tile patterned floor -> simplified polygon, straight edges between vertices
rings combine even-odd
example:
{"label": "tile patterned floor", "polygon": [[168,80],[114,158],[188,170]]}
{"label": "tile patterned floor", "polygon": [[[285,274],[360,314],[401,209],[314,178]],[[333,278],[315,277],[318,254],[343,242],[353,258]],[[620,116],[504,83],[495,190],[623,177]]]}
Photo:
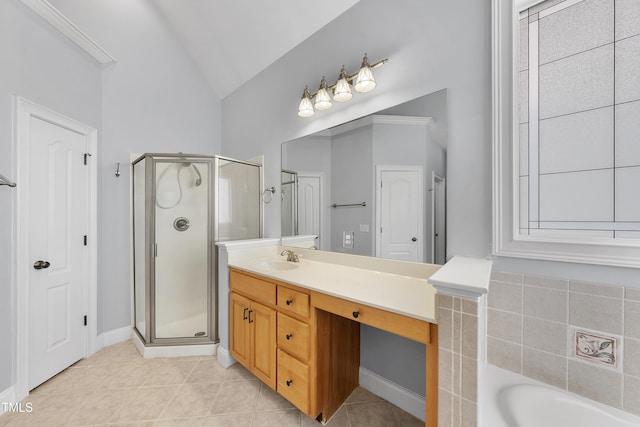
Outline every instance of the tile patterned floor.
{"label": "tile patterned floor", "polygon": [[[0,417],[0,426],[95,426],[99,425],[163,427],[167,426],[254,427],[321,427],[320,423],[306,416],[238,364],[228,369],[222,368],[213,357],[199,357],[142,359],[131,342],[127,341],[103,349],[94,355],[77,363],[35,389],[22,403],[23,407],[30,401],[33,409],[31,413],[6,413]],[[411,427],[424,425],[421,421],[362,388],[357,388],[327,425],[333,427]]]}

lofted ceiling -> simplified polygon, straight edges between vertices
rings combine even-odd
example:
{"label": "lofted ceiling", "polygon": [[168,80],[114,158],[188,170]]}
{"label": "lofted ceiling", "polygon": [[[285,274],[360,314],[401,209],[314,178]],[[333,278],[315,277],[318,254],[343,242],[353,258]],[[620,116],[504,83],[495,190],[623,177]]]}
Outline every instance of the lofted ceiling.
{"label": "lofted ceiling", "polygon": [[289,51],[358,2],[360,0],[324,0],[320,2],[311,0],[150,0],[165,18],[169,26],[192,57],[213,89],[221,99],[225,97],[273,63]]}

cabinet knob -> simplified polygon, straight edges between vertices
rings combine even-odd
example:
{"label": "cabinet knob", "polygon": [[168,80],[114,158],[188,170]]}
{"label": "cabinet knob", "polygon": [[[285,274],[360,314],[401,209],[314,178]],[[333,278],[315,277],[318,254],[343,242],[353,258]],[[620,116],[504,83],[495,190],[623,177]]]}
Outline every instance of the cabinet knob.
{"label": "cabinet knob", "polygon": [[354,311],[352,314],[354,318],[358,318],[359,316],[359,311]]}
{"label": "cabinet knob", "polygon": [[286,305],[288,306],[292,304],[293,302],[293,300],[289,299],[286,300]]}
{"label": "cabinet knob", "polygon": [[291,339],[293,335],[291,334],[286,334],[286,339],[289,340]]}
{"label": "cabinet knob", "polygon": [[287,380],[286,383],[286,384],[289,388],[293,382],[293,380]]}

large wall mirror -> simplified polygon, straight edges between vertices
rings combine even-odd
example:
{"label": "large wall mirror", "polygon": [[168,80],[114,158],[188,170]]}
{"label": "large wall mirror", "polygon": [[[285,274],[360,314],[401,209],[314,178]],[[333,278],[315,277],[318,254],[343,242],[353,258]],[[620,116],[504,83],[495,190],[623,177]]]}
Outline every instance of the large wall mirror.
{"label": "large wall mirror", "polygon": [[444,264],[446,257],[446,208],[447,90],[442,90],[338,126],[282,144],[281,202],[283,243],[358,255],[375,256],[410,261]]}

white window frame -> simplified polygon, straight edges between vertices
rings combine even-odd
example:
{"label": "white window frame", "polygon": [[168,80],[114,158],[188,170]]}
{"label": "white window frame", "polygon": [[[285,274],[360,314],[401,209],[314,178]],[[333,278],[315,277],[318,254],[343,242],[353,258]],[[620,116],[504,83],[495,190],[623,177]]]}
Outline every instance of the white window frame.
{"label": "white window frame", "polygon": [[517,114],[518,101],[518,69],[515,60],[519,54],[519,17],[517,11],[540,2],[540,0],[492,0],[492,114],[493,161],[493,255],[500,256],[640,268],[640,239],[576,238],[554,236],[521,236],[518,231],[519,206],[518,161],[519,152],[513,148],[518,140]]}

